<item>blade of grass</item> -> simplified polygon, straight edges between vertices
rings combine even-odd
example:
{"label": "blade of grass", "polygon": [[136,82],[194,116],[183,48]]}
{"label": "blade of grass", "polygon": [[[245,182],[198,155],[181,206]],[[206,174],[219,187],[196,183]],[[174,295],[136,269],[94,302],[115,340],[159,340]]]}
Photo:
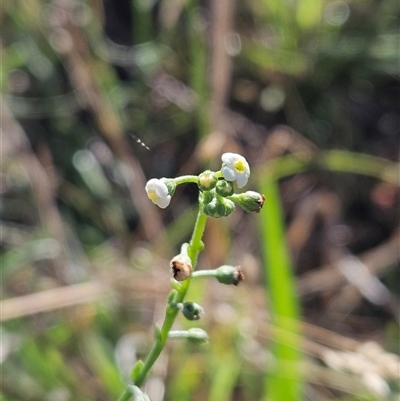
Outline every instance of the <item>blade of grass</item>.
{"label": "blade of grass", "polygon": [[204,137],[209,131],[209,89],[208,74],[203,73],[208,69],[207,61],[208,61],[207,53],[208,54],[207,44],[204,38],[203,32],[195,26],[200,23],[194,19],[203,17],[200,15],[196,15],[200,10],[198,1],[187,2],[187,12],[190,18],[189,33],[190,46],[189,51],[190,65],[189,69],[190,77],[190,85],[196,93],[198,97],[197,118],[199,137],[200,138]]}
{"label": "blade of grass", "polygon": [[208,401],[227,401],[231,400],[233,396],[233,392],[237,382],[241,367],[240,364],[236,358],[232,348],[224,353],[219,353],[215,361],[214,366],[210,391],[208,398]]}
{"label": "blade of grass", "polygon": [[[284,218],[278,190],[278,183],[267,175],[261,183],[261,191],[266,197],[262,213],[260,213],[260,223],[264,265],[265,269],[266,287],[273,323],[279,329],[284,329],[289,333],[300,334],[300,326],[299,322],[300,310],[298,298],[296,293],[292,263],[286,243],[284,231]],[[271,351],[274,357],[273,365],[266,374],[265,381],[264,399],[270,401],[301,401],[301,383],[300,364],[302,357],[300,349],[300,336],[294,335],[290,343],[275,341],[272,345]],[[294,368],[287,369],[288,364]]]}
{"label": "blade of grass", "polygon": [[117,399],[120,390],[124,385],[122,378],[118,370],[112,360],[110,351],[104,339],[97,332],[88,330],[81,338],[81,346],[87,362],[90,367],[103,386],[105,390],[109,395],[111,399]]}
{"label": "blade of grass", "polygon": [[[361,153],[346,151],[348,150],[330,150],[321,152],[312,157],[297,155],[285,155],[271,160],[266,167],[269,173],[276,179],[283,178],[304,171],[317,168],[333,171],[334,172],[359,174],[374,177],[395,186],[400,186],[400,164],[383,158]],[[261,178],[263,172],[259,172]]]}
{"label": "blade of grass", "polygon": [[185,401],[190,399],[193,394],[195,394],[197,389],[203,386],[202,382],[204,367],[204,361],[198,356],[193,354],[189,356],[189,349],[182,348],[180,351],[180,358],[181,362],[178,369],[171,378],[171,381],[168,392],[169,392],[167,399],[177,401]]}

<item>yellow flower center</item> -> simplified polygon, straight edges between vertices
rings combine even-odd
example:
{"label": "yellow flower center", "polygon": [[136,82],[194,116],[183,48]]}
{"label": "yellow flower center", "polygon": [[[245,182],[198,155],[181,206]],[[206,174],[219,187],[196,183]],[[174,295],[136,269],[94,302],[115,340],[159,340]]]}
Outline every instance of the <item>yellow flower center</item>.
{"label": "yellow flower center", "polygon": [[154,203],[158,198],[158,197],[155,191],[153,190],[149,190],[148,192],[148,196]]}
{"label": "yellow flower center", "polygon": [[246,165],[244,161],[243,160],[239,160],[234,163],[234,166],[237,171],[237,172],[242,173],[246,171]]}

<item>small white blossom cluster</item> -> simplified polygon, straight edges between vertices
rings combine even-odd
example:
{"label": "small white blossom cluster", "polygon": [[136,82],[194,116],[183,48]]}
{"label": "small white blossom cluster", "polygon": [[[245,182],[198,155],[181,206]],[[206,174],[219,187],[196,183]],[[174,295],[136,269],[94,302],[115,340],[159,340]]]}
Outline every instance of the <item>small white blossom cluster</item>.
{"label": "small white blossom cluster", "polygon": [[[223,154],[221,158],[222,162],[221,174],[225,180],[231,182],[236,181],[238,188],[242,188],[247,184],[250,174],[250,168],[248,163],[244,157],[238,154],[229,152]],[[166,208],[169,204],[171,200],[171,194],[166,183],[166,178],[158,179],[153,178],[147,182],[145,189],[150,200],[161,208]],[[211,178],[212,180],[212,173]]]}

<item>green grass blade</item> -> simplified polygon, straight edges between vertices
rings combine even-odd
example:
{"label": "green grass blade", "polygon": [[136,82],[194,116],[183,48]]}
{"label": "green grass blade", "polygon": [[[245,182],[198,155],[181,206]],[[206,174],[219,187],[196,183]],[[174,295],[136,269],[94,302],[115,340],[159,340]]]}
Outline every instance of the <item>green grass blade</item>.
{"label": "green grass blade", "polygon": [[271,351],[275,360],[266,373],[265,382],[265,400],[272,401],[301,401],[301,378],[299,365],[301,361],[300,338],[299,334],[300,330],[299,318],[300,314],[299,302],[296,293],[292,263],[285,239],[284,220],[282,208],[279,195],[277,182],[267,176],[261,183],[261,191],[266,197],[263,209],[260,215],[260,223],[267,293],[273,322],[277,329],[289,333],[285,341],[274,340]]}
{"label": "green grass blade", "polygon": [[396,186],[400,186],[400,164],[383,158],[362,153],[352,152],[345,150],[330,150],[328,151],[321,151],[314,155],[296,155],[292,154],[278,157],[272,160],[265,166],[265,170],[261,171],[259,175],[261,177],[267,172],[276,179],[287,177],[301,172],[318,168],[339,173],[348,173],[364,175],[376,178]]}
{"label": "green grass blade", "polygon": [[208,401],[228,401],[232,399],[235,386],[237,382],[241,367],[240,364],[236,358],[232,348],[224,353],[218,353],[218,358],[215,358],[212,374],[212,379],[210,391],[208,398]]}

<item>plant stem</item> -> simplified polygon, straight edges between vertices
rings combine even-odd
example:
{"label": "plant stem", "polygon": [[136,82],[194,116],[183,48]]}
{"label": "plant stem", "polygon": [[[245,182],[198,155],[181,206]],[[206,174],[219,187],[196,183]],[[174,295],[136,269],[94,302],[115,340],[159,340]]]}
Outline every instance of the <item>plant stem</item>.
{"label": "plant stem", "polygon": [[192,278],[205,277],[214,277],[218,275],[218,273],[217,269],[212,269],[214,270],[202,270],[194,272],[193,271]]}
{"label": "plant stem", "polygon": [[[167,305],[166,310],[165,318],[160,330],[160,336],[157,336],[156,340],[151,349],[142,367],[134,379],[134,384],[139,387],[143,384],[150,370],[158,358],[164,347],[168,338],[168,334],[172,327],[179,312],[179,309],[172,305],[183,301],[187,292],[188,291],[191,279],[190,278],[182,282],[182,286],[180,290],[176,292],[173,302]],[[200,203],[200,207],[195,225],[189,245],[188,254],[191,260],[193,268],[195,268],[199,254],[203,247],[202,238],[205,228],[207,217],[201,210],[201,200]],[[128,387],[117,401],[127,401],[132,395]]]}
{"label": "plant stem", "polygon": [[186,176],[181,176],[177,178],[174,179],[174,180],[177,186],[178,185],[186,183],[197,183],[198,181],[198,176],[194,175],[184,175]]}
{"label": "plant stem", "polygon": [[133,393],[130,387],[131,386],[127,386],[123,393],[118,400],[119,401],[127,401],[132,397]]}
{"label": "plant stem", "polygon": [[192,266],[195,267],[197,263],[197,259],[200,252],[204,246],[202,241],[202,237],[204,232],[207,219],[207,217],[202,211],[202,202],[200,202],[200,206],[197,218],[191,240],[190,240],[188,253],[190,258],[192,262]]}

